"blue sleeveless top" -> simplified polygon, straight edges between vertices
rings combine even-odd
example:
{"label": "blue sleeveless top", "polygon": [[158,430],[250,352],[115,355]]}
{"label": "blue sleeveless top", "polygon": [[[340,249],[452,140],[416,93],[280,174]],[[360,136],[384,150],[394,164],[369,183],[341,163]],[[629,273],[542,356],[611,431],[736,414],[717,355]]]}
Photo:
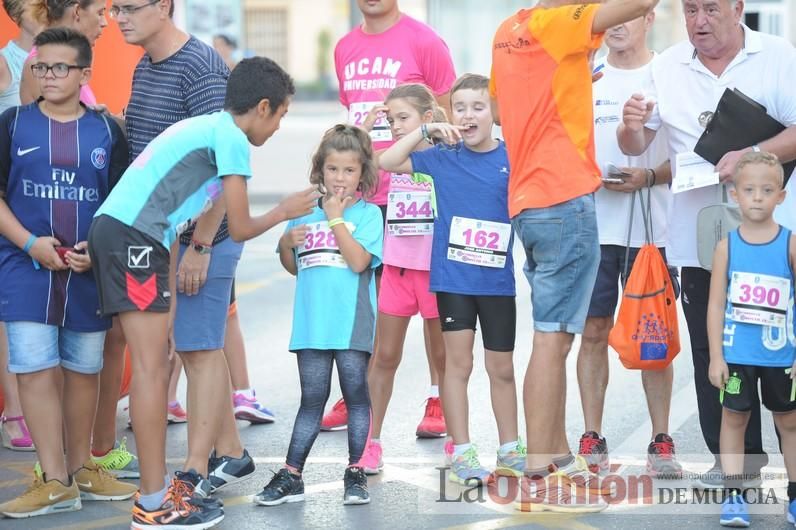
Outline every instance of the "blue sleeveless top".
{"label": "blue sleeveless top", "polygon": [[[794,327],[794,274],[789,262],[789,243],[791,236],[791,230],[780,227],[778,235],[771,241],[761,244],[754,244],[744,241],[738,230],[730,232],[728,240],[728,282],[723,349],[726,362],[737,364],[770,367],[789,367],[793,364],[796,353],[796,331]],[[750,273],[754,275],[766,275],[790,280],[789,291],[780,295],[788,297],[784,326],[763,325],[732,320],[733,306],[731,302],[731,294],[733,287],[733,274]],[[753,292],[747,284],[746,297],[752,306],[762,298],[772,299],[770,291],[756,285]]]}

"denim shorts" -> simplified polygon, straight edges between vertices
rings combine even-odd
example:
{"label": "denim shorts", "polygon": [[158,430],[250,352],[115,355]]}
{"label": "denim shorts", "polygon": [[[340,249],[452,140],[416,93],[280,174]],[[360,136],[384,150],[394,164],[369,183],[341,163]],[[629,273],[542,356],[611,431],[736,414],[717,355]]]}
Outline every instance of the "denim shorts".
{"label": "denim shorts", "polygon": [[512,219],[512,225],[526,253],[525,274],[531,288],[532,312],[535,330],[545,332],[582,333],[600,259],[600,251],[593,193],[549,207],[524,210]]}
{"label": "denim shorts", "polygon": [[[177,309],[174,326],[175,347],[178,352],[214,350],[223,348],[233,280],[244,245],[227,238],[213,247],[206,281],[197,294],[193,296],[177,293]],[[188,246],[181,244],[179,258],[181,259]]]}
{"label": "denim shorts", "polygon": [[5,322],[9,348],[8,372],[19,374],[28,374],[59,366],[71,371],[83,374],[98,374],[102,369],[105,331],[91,332],[78,332],[56,326],[27,321]]}

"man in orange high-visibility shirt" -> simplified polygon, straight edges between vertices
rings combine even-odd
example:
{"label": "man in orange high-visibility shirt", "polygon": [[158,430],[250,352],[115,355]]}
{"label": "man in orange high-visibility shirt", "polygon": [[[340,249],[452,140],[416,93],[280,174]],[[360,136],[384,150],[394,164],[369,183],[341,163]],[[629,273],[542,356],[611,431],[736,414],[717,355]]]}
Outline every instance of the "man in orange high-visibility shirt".
{"label": "man in orange high-visibility shirt", "polygon": [[[525,376],[523,397],[528,438],[527,477],[537,485],[531,497],[523,487],[519,510],[600,511],[608,505],[601,499],[598,481],[581,457],[573,457],[566,439],[565,424],[566,357],[576,333],[582,333],[600,256],[593,193],[600,187],[600,172],[595,162],[592,118],[591,57],[600,44],[604,30],[645,14],[654,7],[658,0],[610,0],[601,4],[573,4],[567,0],[541,0],[537,7],[514,14],[499,26],[493,44],[492,78],[490,88],[509,152],[510,169],[508,206],[513,225],[528,255],[525,273],[531,286],[534,328],[532,356]],[[569,486],[572,481],[593,494],[571,496]]]}

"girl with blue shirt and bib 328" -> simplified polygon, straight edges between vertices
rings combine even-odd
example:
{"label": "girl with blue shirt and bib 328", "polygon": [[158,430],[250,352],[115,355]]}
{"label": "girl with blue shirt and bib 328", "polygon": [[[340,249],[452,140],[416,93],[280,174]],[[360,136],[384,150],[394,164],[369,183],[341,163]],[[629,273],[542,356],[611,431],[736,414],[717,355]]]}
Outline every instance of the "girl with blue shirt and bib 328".
{"label": "girl with blue shirt and bib 328", "polygon": [[735,188],[729,193],[740,206],[742,220],[740,227],[719,243],[714,254],[707,322],[710,351],[710,382],[719,389],[723,408],[720,438],[721,464],[729,494],[723,502],[720,525],[749,527],[749,514],[742,492],[744,461],[744,436],[752,407],[757,405],[759,385],[762,402],[773,414],[781,439],[788,479],[789,508],[787,518],[792,525],[796,520],[796,378],[796,331],[794,327],[794,271],[796,267],[796,236],[773,220],[773,209],[785,199],[783,169],[775,155],[751,152],[741,158],[734,175]]}
{"label": "girl with blue shirt and bib 328", "polygon": [[374,341],[376,313],[375,269],[381,263],[383,235],[382,216],[378,207],[364,201],[358,194],[366,195],[375,188],[377,175],[370,138],[364,130],[349,125],[336,125],[325,134],[313,158],[310,179],[325,194],[311,214],[289,222],[279,244],[280,261],[286,270],[297,277],[292,334],[289,349],[296,353],[301,385],[301,403],[295,421],[285,465],[255,498],[256,503],[267,506],[304,500],[303,467],[320,428],[323,410],[330,393],[332,366],[336,362],[342,391],[348,410],[349,465],[344,474],[344,504],[364,504],[369,502],[366,476],[359,462],[364,451],[370,426],[370,403],[367,384],[367,368]]}

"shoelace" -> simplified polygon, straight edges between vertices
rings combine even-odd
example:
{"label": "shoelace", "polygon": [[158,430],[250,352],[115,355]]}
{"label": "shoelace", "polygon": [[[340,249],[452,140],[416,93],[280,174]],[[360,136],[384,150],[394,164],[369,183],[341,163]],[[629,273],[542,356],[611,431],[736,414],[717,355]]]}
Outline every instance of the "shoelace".
{"label": "shoelace", "polygon": [[191,512],[200,509],[197,505],[191,503],[190,501],[193,495],[193,489],[187,482],[177,479],[172,479],[172,501],[174,504],[174,509],[177,511],[187,511]]}
{"label": "shoelace", "polygon": [[100,466],[95,469],[87,468],[83,468],[90,472],[96,472],[97,476],[98,485],[103,485],[115,480],[115,476],[110,473]]}
{"label": "shoelace", "polygon": [[667,459],[671,460],[674,456],[674,448],[673,443],[666,441],[661,442],[654,442],[651,444],[652,446],[653,453],[663,459]]}
{"label": "shoelace", "polygon": [[473,469],[474,468],[481,468],[480,463],[477,452],[472,447],[466,451],[463,456],[469,468]]}
{"label": "shoelace", "polygon": [[585,437],[580,440],[579,454],[592,454],[592,451],[599,445],[601,441],[597,439],[589,437]]}
{"label": "shoelace", "polygon": [[34,481],[32,485],[18,498],[21,499],[25,499],[32,496],[37,494],[38,490],[39,490],[45,486],[45,482],[40,478],[38,476],[34,476]]}
{"label": "shoelace", "polygon": [[111,449],[110,453],[111,457],[106,465],[110,465],[114,467],[123,467],[129,464],[136,457],[126,449],[126,436],[120,443],[118,448]]}
{"label": "shoelace", "polygon": [[378,453],[376,448],[377,444],[373,443],[369,443],[366,448],[368,455],[369,456],[375,459],[379,458],[378,457]]}
{"label": "shoelace", "polygon": [[349,472],[346,473],[345,478],[345,487],[347,488],[351,486],[361,486],[361,483],[365,481],[364,476],[365,478],[364,470],[361,468],[349,468]]}
{"label": "shoelace", "polygon": [[283,469],[278,472],[272,472],[274,476],[272,478],[268,485],[269,486],[273,485],[272,487],[280,494],[284,493],[290,486],[291,479],[289,471]]}
{"label": "shoelace", "polygon": [[442,416],[442,412],[440,404],[440,400],[437,398],[428,398],[426,402],[426,408],[425,415],[427,416],[438,417]]}

